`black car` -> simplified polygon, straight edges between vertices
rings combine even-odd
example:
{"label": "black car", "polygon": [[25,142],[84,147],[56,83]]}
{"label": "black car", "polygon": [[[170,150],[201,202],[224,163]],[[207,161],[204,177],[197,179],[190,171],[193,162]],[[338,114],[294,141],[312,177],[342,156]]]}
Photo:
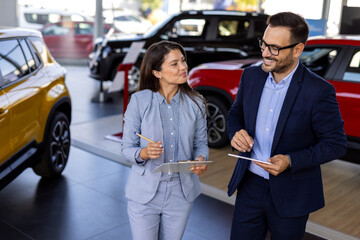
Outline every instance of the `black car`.
{"label": "black car", "polygon": [[261,37],[266,26],[267,15],[259,13],[254,13],[234,11],[214,10],[204,10],[202,11],[187,11],[176,14],[156,25],[143,35],[110,37],[106,43],[98,42],[94,47],[93,51],[89,56],[90,74],[93,78],[101,80],[112,80],[116,73],[118,65],[121,63],[129,48],[132,42],[137,41],[145,41],[144,48],[134,67],[129,71],[129,91],[131,92],[136,90],[138,83],[141,60],[145,51],[152,43],[164,40],[168,40],[178,42],[183,46],[187,53],[189,69],[205,62],[226,60],[244,58],[259,54],[256,38]]}

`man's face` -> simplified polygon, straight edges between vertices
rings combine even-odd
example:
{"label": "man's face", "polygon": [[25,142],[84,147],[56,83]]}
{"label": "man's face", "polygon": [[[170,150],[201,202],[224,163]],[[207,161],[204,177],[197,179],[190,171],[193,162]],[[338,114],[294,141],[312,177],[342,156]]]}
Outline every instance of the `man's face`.
{"label": "man's face", "polygon": [[[279,51],[279,55],[275,56],[271,54],[268,47],[265,48],[262,53],[263,60],[262,69],[266,72],[272,72],[273,74],[277,74],[281,75],[290,73],[297,61],[293,53],[293,48],[283,49]],[[287,46],[293,44],[293,42],[290,42],[290,32],[288,28],[284,27],[274,27],[268,26],[264,33],[263,40],[266,44],[275,46],[275,47],[279,48]]]}

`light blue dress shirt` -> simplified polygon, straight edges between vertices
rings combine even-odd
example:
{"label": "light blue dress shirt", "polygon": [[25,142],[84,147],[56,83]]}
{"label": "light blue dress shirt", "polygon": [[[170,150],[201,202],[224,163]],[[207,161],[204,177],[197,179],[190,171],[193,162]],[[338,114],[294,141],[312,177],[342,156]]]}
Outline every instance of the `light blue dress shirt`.
{"label": "light blue dress shirt", "polygon": [[[293,76],[298,66],[298,64],[294,70],[278,83],[276,83],[270,71],[266,81],[262,94],[257,115],[256,126],[254,140],[254,145],[252,149],[251,157],[260,160],[267,161],[270,157],[273,139],[278,120],[282,107],[288,88],[291,82]],[[255,164],[256,163],[251,162],[249,166],[249,170],[254,173],[266,179],[269,179],[269,173],[262,168]]]}
{"label": "light blue dress shirt", "polygon": [[[180,95],[179,90],[176,95],[172,98],[169,104],[167,103],[165,98],[159,92],[155,93],[157,99],[158,99],[160,106],[160,114],[163,130],[164,144],[163,142],[164,152],[164,162],[167,163],[172,162],[176,162],[182,159],[178,159],[178,148],[175,146],[178,146],[179,126],[179,107]],[[170,174],[166,173],[162,173],[161,181],[168,180],[171,178],[178,178],[180,173],[174,173]]]}

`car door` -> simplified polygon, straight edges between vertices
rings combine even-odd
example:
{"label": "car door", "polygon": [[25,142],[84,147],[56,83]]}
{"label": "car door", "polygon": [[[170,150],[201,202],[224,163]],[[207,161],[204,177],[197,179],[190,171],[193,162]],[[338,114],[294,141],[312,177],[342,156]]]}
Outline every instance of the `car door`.
{"label": "car door", "polygon": [[74,35],[72,26],[72,22],[60,22],[55,24],[47,25],[42,31],[43,37],[46,44],[51,54],[56,58],[66,58],[73,55],[73,53],[76,49],[74,42]]}
{"label": "car door", "polygon": [[91,51],[93,43],[93,28],[92,24],[85,22],[76,22],[78,23],[74,23],[73,28],[74,26],[74,44],[75,48],[73,51],[73,56],[71,57],[78,58],[87,58]]}
{"label": "car door", "polygon": [[35,84],[42,84],[37,79],[41,78],[40,74],[32,74],[36,69],[36,65],[25,38],[19,39],[11,39],[0,42],[0,52],[1,56],[6,56],[3,60],[1,67],[2,76],[4,81],[3,90],[7,97],[9,102],[9,110],[7,114],[10,114],[11,123],[10,127],[11,135],[10,143],[13,154],[18,152],[31,143],[34,143],[40,131],[39,117],[41,108],[41,104],[39,96],[39,87]]}
{"label": "car door", "polygon": [[360,140],[360,126],[359,122],[360,110],[360,47],[350,47],[347,51],[342,60],[340,65],[337,70],[334,78],[328,80],[334,85],[336,90],[336,94],[339,105],[340,110],[344,121],[344,127],[346,135],[357,138],[357,140]]}
{"label": "car door", "polygon": [[347,136],[358,138],[360,141],[360,127],[359,123],[360,109],[360,69],[359,71],[360,48],[347,45],[328,44],[324,43],[323,45],[313,45],[307,46],[300,57],[302,63],[315,73],[326,79],[335,87],[337,99],[342,117],[344,121],[344,129]]}
{"label": "car door", "polygon": [[[0,140],[0,170],[1,166],[5,161],[9,159],[11,155],[10,134],[10,120],[9,107],[9,103],[6,95],[4,91],[0,89],[0,131],[1,135]],[[4,57],[0,56],[0,68],[1,70],[1,66],[4,62],[3,58]],[[0,73],[0,82],[2,78]],[[0,87],[2,86],[1,83],[0,83]],[[2,171],[2,169],[0,173],[0,176]]]}

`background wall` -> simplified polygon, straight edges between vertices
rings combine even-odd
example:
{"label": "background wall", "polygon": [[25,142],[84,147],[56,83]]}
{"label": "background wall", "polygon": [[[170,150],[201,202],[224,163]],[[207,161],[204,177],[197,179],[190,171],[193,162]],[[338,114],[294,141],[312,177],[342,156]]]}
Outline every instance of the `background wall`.
{"label": "background wall", "polygon": [[0,26],[6,26],[17,27],[18,25],[18,19],[17,4],[17,0],[0,0]]}

